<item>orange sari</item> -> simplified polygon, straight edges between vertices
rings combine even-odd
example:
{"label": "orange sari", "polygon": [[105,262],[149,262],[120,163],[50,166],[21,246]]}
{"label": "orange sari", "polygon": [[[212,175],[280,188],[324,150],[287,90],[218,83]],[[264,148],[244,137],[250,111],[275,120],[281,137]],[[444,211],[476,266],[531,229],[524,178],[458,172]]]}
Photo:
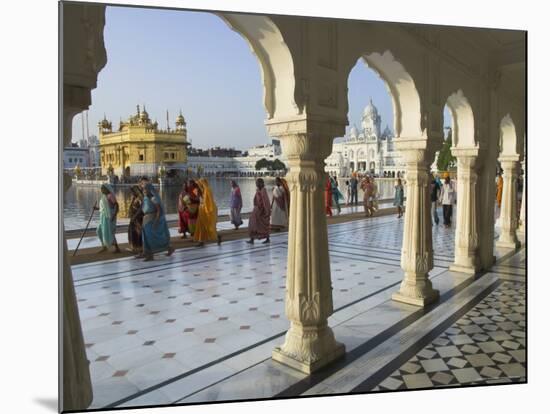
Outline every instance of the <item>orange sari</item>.
{"label": "orange sari", "polygon": [[207,180],[204,178],[197,181],[197,184],[201,192],[201,203],[198,212],[198,217],[195,230],[193,236],[194,240],[200,242],[217,240],[217,232],[216,227],[218,211],[210,188]]}

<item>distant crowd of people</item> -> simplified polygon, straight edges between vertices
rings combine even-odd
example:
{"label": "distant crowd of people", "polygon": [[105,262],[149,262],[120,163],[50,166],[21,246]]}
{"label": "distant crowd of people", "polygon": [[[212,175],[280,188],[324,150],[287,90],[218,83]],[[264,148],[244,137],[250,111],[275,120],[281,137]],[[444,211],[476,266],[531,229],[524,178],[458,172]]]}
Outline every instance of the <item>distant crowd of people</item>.
{"label": "distant crowd of people", "polygon": [[[142,177],[137,185],[130,187],[132,195],[129,206],[128,249],[136,254],[135,258],[143,258],[145,262],[153,260],[155,253],[166,251],[166,255],[170,256],[174,250],[170,242],[170,234],[166,220],[164,206],[158,193],[147,177]],[[181,238],[191,237],[200,248],[206,241],[216,241],[221,245],[222,239],[217,231],[218,209],[207,178],[189,179],[184,183],[177,199],[178,222]],[[250,238],[248,243],[253,244],[256,239],[265,239],[264,243],[270,243],[270,231],[279,231],[288,227],[290,199],[290,191],[285,179],[277,177],[272,193],[272,198],[270,202],[263,178],[256,179],[256,190],[253,201],[253,210],[250,214],[248,228]],[[100,253],[114,245],[114,253],[121,252],[116,239],[116,226],[119,207],[113,188],[110,184],[102,184],[99,205],[93,208],[99,210],[100,216],[97,234],[102,246]],[[241,192],[238,184],[234,179],[231,183],[230,221],[237,230],[243,224],[241,210],[243,205]]]}

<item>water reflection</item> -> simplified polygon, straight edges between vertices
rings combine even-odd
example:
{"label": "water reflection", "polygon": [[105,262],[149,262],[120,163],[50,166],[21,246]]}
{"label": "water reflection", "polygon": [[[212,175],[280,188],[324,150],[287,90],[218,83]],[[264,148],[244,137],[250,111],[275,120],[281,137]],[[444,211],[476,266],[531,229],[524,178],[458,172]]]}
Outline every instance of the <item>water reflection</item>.
{"label": "water reflection", "polygon": [[[74,185],[65,193],[64,206],[64,223],[67,230],[77,229],[85,227],[93,206],[101,197],[100,186]],[[231,189],[230,182],[232,178],[208,178],[212,191],[221,214],[226,213],[229,209]],[[240,177],[236,179],[240,187],[243,199],[243,212],[248,212],[252,210],[255,190],[255,179],[250,177]],[[177,214],[177,197],[180,191],[180,187],[165,187],[160,190],[160,195],[165,207],[167,214]],[[127,218],[129,205],[131,200],[130,186],[115,186],[115,192],[120,208],[119,219]],[[388,178],[376,179],[381,199],[393,198],[395,180]],[[263,177],[270,197],[275,182],[275,178]],[[341,193],[346,197],[346,179],[338,179]],[[98,213],[96,212],[89,226],[96,227],[98,220]],[[364,196],[359,188],[358,193],[359,204]]]}

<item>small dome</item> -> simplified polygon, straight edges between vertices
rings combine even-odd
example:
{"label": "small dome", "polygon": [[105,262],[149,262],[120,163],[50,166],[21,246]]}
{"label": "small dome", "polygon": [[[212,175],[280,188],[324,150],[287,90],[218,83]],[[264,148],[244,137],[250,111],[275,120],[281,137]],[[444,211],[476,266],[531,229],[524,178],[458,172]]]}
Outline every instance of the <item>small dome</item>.
{"label": "small dome", "polygon": [[176,125],[186,125],[185,120],[182,114],[181,109],[180,112],[176,119]]}
{"label": "small dome", "polygon": [[378,111],[376,107],[372,102],[372,99],[369,99],[369,104],[365,107],[363,115],[365,117],[369,117],[373,118],[376,116],[378,116]]}
{"label": "small dome", "polygon": [[148,120],[149,119],[148,114],[145,108],[145,105],[144,108],[142,112],[140,114],[140,119],[144,120]]}
{"label": "small dome", "polygon": [[350,132],[350,136],[353,137],[357,137],[358,133],[358,131],[355,125],[351,127]]}
{"label": "small dome", "polygon": [[100,123],[101,128],[105,129],[109,129],[111,125],[111,123],[107,120],[105,114],[104,117],[102,121]]}

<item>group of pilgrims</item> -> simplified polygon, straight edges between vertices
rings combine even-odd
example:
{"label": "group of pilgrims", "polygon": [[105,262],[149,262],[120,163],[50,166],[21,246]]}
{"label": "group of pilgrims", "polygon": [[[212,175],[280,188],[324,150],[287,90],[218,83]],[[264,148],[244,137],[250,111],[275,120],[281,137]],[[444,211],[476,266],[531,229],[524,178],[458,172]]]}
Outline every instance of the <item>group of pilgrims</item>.
{"label": "group of pilgrims", "polygon": [[[128,214],[130,219],[128,227],[128,250],[135,254],[135,258],[142,258],[146,261],[154,260],[154,253],[166,252],[166,257],[174,253],[164,207],[159,194],[147,177],[142,177],[138,184],[129,188],[132,194]],[[206,241],[216,241],[221,245],[222,239],[216,228],[218,217],[218,209],[212,191],[206,178],[186,180],[178,196],[177,203],[179,231],[183,240],[189,236],[200,248]],[[265,239],[263,243],[270,243],[270,231],[280,231],[288,227],[290,199],[290,193],[287,181],[277,176],[270,201],[263,178],[256,179],[256,190],[253,201],[253,210],[250,214],[248,227],[249,239],[246,243],[253,244],[254,240]],[[101,197],[94,209],[99,210],[100,215],[97,235],[102,245],[100,253],[114,245],[114,253],[120,252],[116,237],[116,225],[119,208],[113,188],[110,184],[102,184],[101,189]],[[243,204],[240,188],[236,181],[231,181],[230,220],[236,230],[243,224],[241,213]]]}
{"label": "group of pilgrims", "polygon": [[[340,191],[338,187],[338,181],[336,176],[328,176],[325,186],[325,212],[327,216],[332,216],[332,210],[334,207],[339,215],[341,212],[341,202],[350,205],[358,205],[358,187],[363,191],[363,204],[366,217],[371,217],[379,208],[378,202],[379,198],[378,188],[374,178],[367,175],[361,178],[355,171],[349,180],[345,181],[346,189],[346,198]],[[398,218],[401,218],[403,214],[404,194],[404,190],[401,178],[397,178],[395,187],[394,204],[397,208]]]}

